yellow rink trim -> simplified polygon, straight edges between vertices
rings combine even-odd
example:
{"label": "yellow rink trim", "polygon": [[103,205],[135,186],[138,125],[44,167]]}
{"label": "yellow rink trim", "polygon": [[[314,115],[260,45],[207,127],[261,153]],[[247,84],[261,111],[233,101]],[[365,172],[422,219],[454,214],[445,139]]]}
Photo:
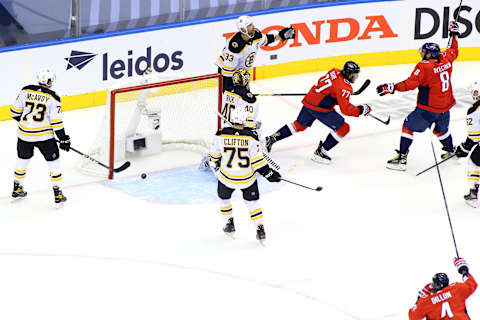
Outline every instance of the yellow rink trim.
{"label": "yellow rink trim", "polygon": [[[256,80],[265,79],[296,74],[316,72],[328,70],[333,67],[341,68],[347,60],[352,60],[358,63],[362,67],[404,64],[409,64],[419,62],[420,58],[417,50],[404,50],[402,51],[393,51],[369,53],[311,59],[267,66],[262,66],[256,67]],[[107,98],[107,90],[88,93],[61,97],[64,111],[84,108],[106,104]],[[480,47],[465,47],[459,49],[459,58],[455,61],[480,61]],[[0,106],[0,120],[10,120],[11,118],[9,110],[11,105]],[[311,50],[329,50],[321,47]],[[405,74],[406,79],[410,74]]]}

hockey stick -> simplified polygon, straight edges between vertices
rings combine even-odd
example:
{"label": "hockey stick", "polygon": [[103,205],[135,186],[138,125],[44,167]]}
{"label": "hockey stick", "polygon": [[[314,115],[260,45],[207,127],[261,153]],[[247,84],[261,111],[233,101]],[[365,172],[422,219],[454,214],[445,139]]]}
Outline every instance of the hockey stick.
{"label": "hockey stick", "polygon": [[[123,171],[127,169],[131,164],[128,160],[124,164],[117,168],[112,168],[102,163],[86,154],[85,154],[78,150],[72,147],[70,147],[71,150],[81,155],[91,161],[115,173],[118,173]],[[60,143],[60,141],[56,140],[57,143]]]}
{"label": "hockey stick", "polygon": [[439,180],[441,188],[445,206],[447,215],[449,222],[450,227],[452,236],[457,258],[460,257],[458,251],[454,233],[450,216],[447,202],[441,177],[439,168],[436,156],[432,138],[433,134],[433,129],[430,136],[431,144],[433,155],[435,161]]}
{"label": "hockey stick", "polygon": [[454,154],[453,154],[448,157],[435,164],[420,172],[415,175],[418,176],[431,169],[435,167],[452,158],[456,155]]}
{"label": "hockey stick", "polygon": [[298,186],[311,190],[315,191],[319,191],[323,190],[323,187],[319,186],[316,188],[312,188],[295,182],[282,178],[281,179],[281,180]]}
{"label": "hockey stick", "polygon": [[[264,158],[275,170],[280,171],[281,169],[279,165],[272,159],[269,156],[263,149],[263,145],[262,147],[262,151]],[[218,115],[222,120],[226,122],[230,125],[232,126],[234,125],[219,112],[217,110]]]}
{"label": "hockey stick", "polygon": [[[256,96],[304,96],[307,94],[305,93],[285,93],[271,94],[267,94],[261,93],[259,94],[253,94]],[[370,79],[367,79],[358,90],[352,93],[351,95],[358,95],[362,93],[370,84],[371,83]]]}
{"label": "hockey stick", "polygon": [[[455,19],[455,23],[457,22],[459,15],[459,14],[461,10],[463,0],[460,0],[460,2],[457,13]],[[453,36],[450,36],[449,39],[448,43],[447,48],[451,48],[452,43],[453,39]]]}
{"label": "hockey stick", "polygon": [[369,116],[378,121],[386,125],[388,125],[390,122],[390,115],[388,115],[388,119],[387,120],[383,120],[381,119],[377,116],[376,116],[370,112],[369,114],[368,112],[368,116]]}

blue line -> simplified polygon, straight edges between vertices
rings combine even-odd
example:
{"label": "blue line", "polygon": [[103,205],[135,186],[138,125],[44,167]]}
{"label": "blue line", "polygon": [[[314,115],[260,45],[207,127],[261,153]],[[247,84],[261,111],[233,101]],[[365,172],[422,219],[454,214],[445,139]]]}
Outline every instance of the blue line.
{"label": "blue line", "polygon": [[347,0],[340,2],[313,3],[288,7],[270,9],[258,11],[238,13],[215,17],[194,20],[182,22],[178,22],[153,26],[111,32],[100,34],[87,35],[75,38],[70,38],[18,45],[0,48],[0,53],[14,51],[36,48],[64,44],[113,37],[131,34],[147,32],[180,27],[209,23],[233,19],[241,15],[247,15],[254,16],[271,14],[292,11],[296,11],[322,7],[339,6],[357,4],[380,2],[390,2],[405,1],[403,0]]}

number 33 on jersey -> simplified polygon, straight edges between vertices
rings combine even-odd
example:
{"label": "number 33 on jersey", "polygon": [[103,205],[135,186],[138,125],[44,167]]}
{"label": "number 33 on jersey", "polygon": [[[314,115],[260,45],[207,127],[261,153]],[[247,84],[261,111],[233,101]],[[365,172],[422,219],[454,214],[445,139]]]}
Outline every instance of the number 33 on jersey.
{"label": "number 33 on jersey", "polygon": [[62,111],[60,97],[52,90],[36,85],[29,85],[22,89],[10,110],[12,117],[19,119],[18,124],[17,135],[21,140],[29,142],[43,141],[54,138],[54,131],[63,129]]}

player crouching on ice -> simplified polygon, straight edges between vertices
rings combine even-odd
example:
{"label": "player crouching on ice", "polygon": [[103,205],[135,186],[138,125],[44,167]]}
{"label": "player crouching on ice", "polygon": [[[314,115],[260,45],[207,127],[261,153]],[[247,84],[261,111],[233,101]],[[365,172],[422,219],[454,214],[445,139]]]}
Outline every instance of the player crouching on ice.
{"label": "player crouching on ice", "polygon": [[433,124],[435,124],[433,131],[443,145],[444,153],[441,158],[446,158],[455,153],[452,138],[449,132],[450,110],[456,103],[453,93],[451,82],[451,76],[454,62],[458,55],[458,48],[457,35],[459,35],[457,22],[450,22],[449,29],[452,40],[451,47],[442,53],[438,44],[434,43],[425,43],[419,50],[422,60],[417,65],[409,78],[396,84],[390,83],[377,86],[377,93],[381,96],[388,94],[392,94],[396,91],[409,91],[418,88],[417,106],[414,111],[409,114],[403,124],[399,150],[395,150],[398,154],[387,162],[386,168],[405,172],[407,164],[407,156],[414,137],[414,132],[423,132]]}
{"label": "player crouching on ice", "polygon": [[23,182],[25,178],[28,164],[33,156],[35,147],[39,149],[46,161],[50,170],[50,176],[53,187],[54,197],[55,203],[59,206],[68,199],[63,195],[61,188],[61,183],[62,177],[61,170],[59,149],[55,140],[55,134],[59,140],[60,149],[67,151],[70,149],[70,138],[65,132],[62,117],[62,110],[60,98],[51,88],[55,80],[55,74],[50,70],[45,68],[38,71],[37,75],[38,85],[29,85],[24,87],[20,92],[10,110],[12,118],[18,122],[17,137],[17,157],[14,175],[14,185],[12,195],[13,200],[24,198],[27,194],[23,188]]}
{"label": "player crouching on ice", "polygon": [[456,156],[460,158],[462,157],[466,157],[470,154],[468,161],[468,169],[467,178],[470,185],[470,190],[468,194],[464,196],[464,198],[467,204],[473,207],[477,207],[478,203],[478,195],[480,171],[480,148],[478,144],[480,140],[480,82],[476,81],[471,84],[471,91],[474,103],[468,110],[466,119],[468,136],[465,141],[458,146],[455,151]]}
{"label": "player crouching on ice", "polygon": [[216,173],[218,180],[218,186],[217,188],[218,196],[221,200],[220,211],[224,218],[226,223],[223,230],[226,234],[233,235],[235,230],[231,199],[232,193],[237,189],[241,189],[245,203],[250,213],[250,217],[257,227],[257,231],[256,238],[262,242],[265,238],[265,233],[263,223],[263,214],[259,202],[259,192],[257,180],[257,173],[261,173],[269,182],[281,182],[281,176],[278,172],[270,168],[266,162],[261,151],[257,135],[255,131],[244,127],[244,123],[247,121],[248,115],[244,108],[236,108],[230,111],[230,121],[234,127],[226,127],[217,131],[210,153],[210,166]]}
{"label": "player crouching on ice", "polygon": [[454,264],[458,271],[462,276],[463,282],[450,284],[447,274],[443,273],[438,273],[433,276],[432,282],[426,285],[419,293],[416,304],[409,310],[409,320],[420,320],[425,318],[430,320],[453,319],[470,320],[466,308],[466,299],[477,289],[477,284],[473,276],[469,274],[469,268],[464,258],[454,258]]}
{"label": "player crouching on ice", "polygon": [[285,125],[276,132],[270,136],[266,137],[265,146],[268,152],[271,151],[273,144],[288,137],[297,132],[300,132],[311,126],[316,119],[328,127],[332,130],[329,134],[324,142],[320,141],[319,145],[312,158],[314,162],[329,164],[331,159],[327,152],[339,143],[341,139],[347,135],[350,130],[350,126],[340,114],[335,111],[334,106],[339,105],[341,111],[344,115],[358,117],[361,115],[366,116],[370,113],[371,107],[366,104],[358,106],[352,105],[349,101],[352,92],[352,88],[351,84],[357,80],[360,72],[360,68],[357,63],[351,61],[347,61],[342,70],[334,68],[318,80],[317,84],[314,85],[302,100],[303,106],[298,116],[296,121]]}

